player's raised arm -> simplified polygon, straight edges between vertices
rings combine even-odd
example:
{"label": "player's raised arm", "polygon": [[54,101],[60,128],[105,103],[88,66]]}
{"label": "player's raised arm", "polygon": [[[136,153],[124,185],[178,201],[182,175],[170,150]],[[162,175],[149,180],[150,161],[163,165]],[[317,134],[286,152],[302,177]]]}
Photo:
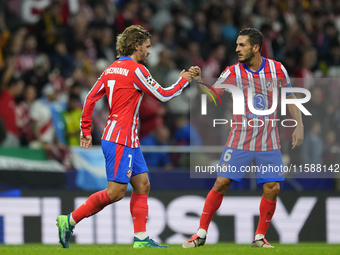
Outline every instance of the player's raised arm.
{"label": "player's raised arm", "polygon": [[[297,123],[297,125],[292,135],[292,149],[294,149],[299,146],[302,145],[304,138],[304,126],[302,121],[302,117],[300,109],[294,104],[288,104],[288,109],[293,118]],[[294,94],[292,94],[288,96],[287,95],[287,99],[296,99],[295,95]]]}
{"label": "player's raised arm", "polygon": [[[188,69],[190,70],[188,70],[192,77],[198,89],[198,91],[199,95],[204,94],[208,94],[208,91],[214,98],[214,93],[211,93],[211,90],[205,86],[202,84],[204,84],[202,79],[201,76],[201,71],[200,67],[196,66],[193,66]],[[213,100],[209,95],[208,100],[210,102],[214,101]]]}
{"label": "player's raised arm", "polygon": [[155,81],[149,72],[145,67],[139,66],[135,71],[135,78],[134,82],[136,89],[139,89],[150,95],[152,97],[162,102],[166,102],[180,95],[185,87],[188,86],[191,80],[191,74],[184,70],[180,73],[179,78],[173,85],[167,88],[163,88],[157,81]]}

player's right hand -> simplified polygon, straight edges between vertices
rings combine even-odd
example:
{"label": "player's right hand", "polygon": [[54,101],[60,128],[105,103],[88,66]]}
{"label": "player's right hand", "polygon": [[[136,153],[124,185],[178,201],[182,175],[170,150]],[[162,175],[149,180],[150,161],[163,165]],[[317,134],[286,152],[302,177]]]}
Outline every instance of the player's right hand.
{"label": "player's right hand", "polygon": [[191,81],[191,79],[192,77],[190,73],[185,71],[185,69],[183,69],[180,74],[179,77],[183,77],[186,78],[190,83]]}
{"label": "player's right hand", "polygon": [[83,136],[81,134],[80,139],[80,147],[87,148],[85,149],[90,149],[92,146],[92,137],[91,135]]}
{"label": "player's right hand", "polygon": [[191,75],[193,78],[201,78],[201,71],[200,67],[196,66],[191,66],[188,71]]}

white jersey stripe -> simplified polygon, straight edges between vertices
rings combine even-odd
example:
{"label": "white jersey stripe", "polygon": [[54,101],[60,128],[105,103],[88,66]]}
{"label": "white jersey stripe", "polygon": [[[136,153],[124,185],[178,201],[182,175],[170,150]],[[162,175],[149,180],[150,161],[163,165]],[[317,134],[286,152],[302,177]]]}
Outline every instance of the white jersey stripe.
{"label": "white jersey stripe", "polygon": [[118,121],[112,121],[108,132],[106,137],[105,140],[110,141],[111,139],[111,137],[113,133],[113,131],[117,122]]}
{"label": "white jersey stripe", "polygon": [[281,63],[281,69],[283,72],[284,73],[287,84],[291,84],[289,76],[287,71],[283,65]]}
{"label": "white jersey stripe", "polygon": [[122,128],[120,128],[117,135],[115,142],[116,143],[118,143],[120,133],[121,129]]}
{"label": "white jersey stripe", "polygon": [[[135,73],[137,77],[140,81],[154,96],[160,100],[160,101],[165,102],[169,100],[178,96],[182,91],[189,83],[188,80],[181,89],[172,95],[168,96],[163,95],[157,90],[160,86],[157,82],[153,80],[155,85],[153,86],[150,84],[149,84],[141,70],[138,67],[135,72]],[[173,87],[178,84],[182,79],[182,77],[180,77],[175,84],[170,87],[171,88],[165,89],[163,87],[163,90],[168,91],[175,88]],[[153,79],[151,75],[150,74],[151,79]]]}
{"label": "white jersey stripe", "polygon": [[[241,76],[241,72],[240,65],[236,65],[235,68],[236,78],[237,76],[236,81],[237,87],[241,88],[242,90],[243,85]],[[242,123],[241,129],[239,140],[237,142],[237,149],[243,149],[243,144],[240,143],[240,139],[243,134],[243,130],[244,128]],[[239,124],[236,124],[236,129],[234,130],[236,130]],[[241,118],[242,120],[244,119],[242,118]]]}
{"label": "white jersey stripe", "polygon": [[144,95],[144,92],[143,92],[140,97],[138,102],[136,108],[133,119],[133,124],[131,130],[131,146],[133,147],[135,139],[134,132],[135,134],[135,129],[137,128],[136,125],[137,121],[136,121],[138,114],[139,109],[142,99]]}
{"label": "white jersey stripe", "polygon": [[111,122],[111,120],[108,120],[105,128],[104,129],[101,139],[105,138],[104,137],[104,135]]}
{"label": "white jersey stripe", "polygon": [[275,128],[273,128],[271,134],[270,133],[273,144],[273,148],[274,150],[278,149],[277,142],[276,143],[277,138],[276,140]]}
{"label": "white jersey stripe", "polygon": [[[264,69],[259,72],[259,78],[261,86],[262,93],[265,95],[266,109],[270,108],[269,107],[268,93],[266,83],[266,78],[265,74]],[[267,149],[268,129],[268,121],[269,117],[265,116],[267,117],[264,117],[264,128],[262,137],[261,142],[261,149],[262,151],[266,151]]]}
{"label": "white jersey stripe", "polygon": [[[277,89],[278,87],[278,83],[277,72],[276,67],[273,61],[272,60],[268,60],[270,65],[271,75],[273,82],[275,82],[274,85]],[[277,140],[276,131],[276,121],[273,128],[274,133],[273,137],[272,135],[273,142],[275,146],[272,148],[274,148],[278,149],[278,145],[279,141]],[[275,120],[275,112],[273,116]]]}
{"label": "white jersey stripe", "polygon": [[[255,126],[251,129],[253,129],[252,136],[250,141],[249,148],[250,150],[254,151],[256,147],[256,138],[258,134],[259,130],[259,127],[256,127],[260,124],[258,120],[255,124],[255,121],[253,121],[252,125]],[[252,87],[252,91],[253,102],[256,95],[256,91],[254,79],[253,74],[249,73],[251,72],[246,71],[247,73],[249,85]],[[252,118],[255,119],[259,119],[257,118]]]}

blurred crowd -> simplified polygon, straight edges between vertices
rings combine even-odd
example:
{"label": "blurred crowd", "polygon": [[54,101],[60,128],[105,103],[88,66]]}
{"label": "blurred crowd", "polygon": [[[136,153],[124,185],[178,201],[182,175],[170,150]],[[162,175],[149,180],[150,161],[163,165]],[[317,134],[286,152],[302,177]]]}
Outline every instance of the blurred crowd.
{"label": "blurred crowd", "polygon": [[[79,145],[81,107],[86,95],[105,68],[116,59],[115,43],[117,35],[130,25],[140,24],[152,33],[152,44],[147,65],[152,75],[162,86],[167,87],[176,81],[181,70],[197,64],[202,70],[202,77],[216,79],[226,66],[236,63],[235,43],[239,30],[246,27],[257,27],[264,35],[262,56],[283,62],[290,76],[304,79],[297,85],[310,90],[313,96],[307,107],[313,113],[313,118],[306,121],[305,144],[297,154],[286,148],[285,141],[290,141],[290,134],[284,131],[281,137],[285,154],[291,154],[293,162],[339,162],[340,120],[340,85],[336,78],[340,78],[340,1],[332,0],[145,0],[0,0],[0,146],[30,146],[34,148],[43,148],[51,155],[67,165],[69,146]],[[190,123],[189,90],[185,90],[182,95],[166,104],[162,104],[145,95],[140,108],[140,141],[146,145],[187,145],[192,144],[199,145],[208,138],[196,130]],[[148,166],[170,168],[187,165],[186,154],[146,154]],[[108,112],[106,99],[97,102],[93,122],[94,145],[99,144]],[[324,78],[333,78],[331,83]],[[314,78],[319,78],[321,82],[315,82]]]}

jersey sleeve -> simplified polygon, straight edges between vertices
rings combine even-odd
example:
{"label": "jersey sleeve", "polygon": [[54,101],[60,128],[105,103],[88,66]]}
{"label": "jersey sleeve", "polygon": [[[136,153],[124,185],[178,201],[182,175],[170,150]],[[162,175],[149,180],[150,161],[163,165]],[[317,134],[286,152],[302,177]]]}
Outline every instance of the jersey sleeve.
{"label": "jersey sleeve", "polygon": [[225,89],[221,88],[215,88],[216,85],[221,84],[227,84],[228,82],[228,78],[230,77],[231,71],[230,72],[229,67],[227,67],[221,74],[218,79],[214,84],[213,86],[212,86],[215,91],[217,91],[222,96],[225,91]]}
{"label": "jersey sleeve", "polygon": [[83,106],[82,116],[80,121],[81,135],[85,136],[87,135],[91,135],[92,116],[96,102],[101,98],[102,98],[105,93],[105,87],[103,75],[105,71],[104,71],[87,95]]}
{"label": "jersey sleeve", "polygon": [[[280,83],[280,87],[292,87],[291,84],[291,82],[287,71],[283,65],[281,63],[281,70],[283,74],[283,77]],[[288,92],[287,91],[286,96],[292,95],[290,94],[292,94],[294,93]]]}
{"label": "jersey sleeve", "polygon": [[181,94],[184,88],[189,85],[189,81],[184,77],[180,77],[175,84],[167,88],[163,88],[158,82],[154,80],[147,68],[140,66],[135,69],[134,75],[134,85],[136,89],[141,90],[149,95],[155,99],[162,102],[166,102],[176,97]]}

